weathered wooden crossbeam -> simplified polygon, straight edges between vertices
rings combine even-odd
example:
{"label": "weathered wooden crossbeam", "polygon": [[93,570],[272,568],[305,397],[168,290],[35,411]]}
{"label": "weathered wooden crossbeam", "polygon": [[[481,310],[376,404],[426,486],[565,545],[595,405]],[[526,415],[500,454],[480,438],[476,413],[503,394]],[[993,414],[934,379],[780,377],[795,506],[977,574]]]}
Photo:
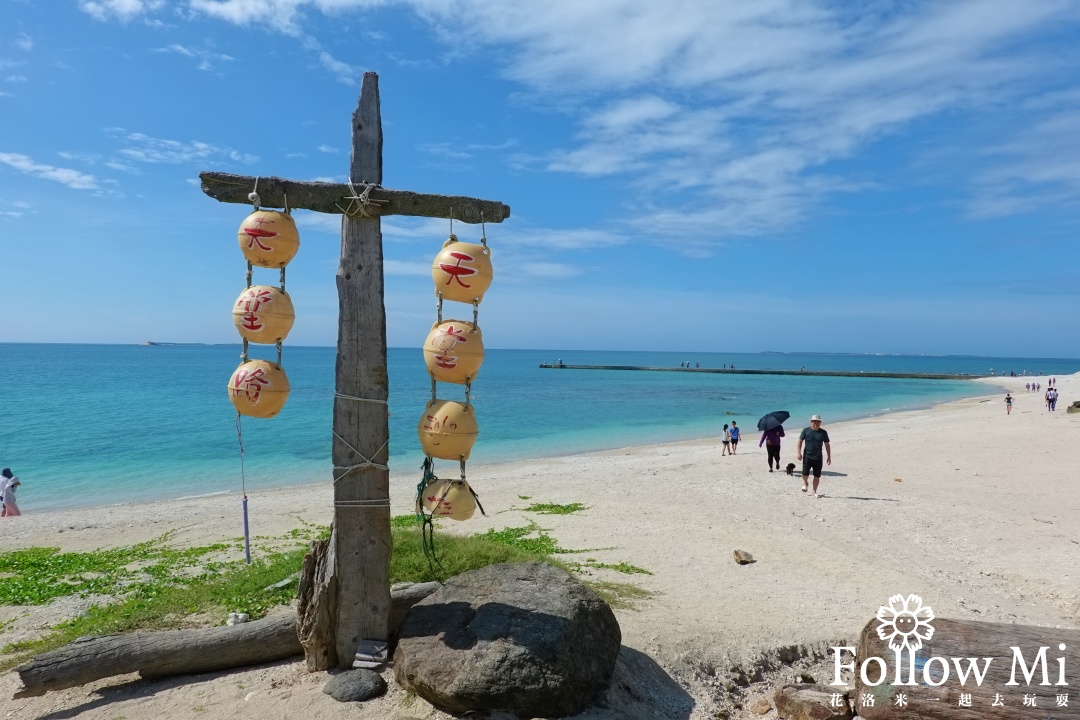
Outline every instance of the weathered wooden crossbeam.
{"label": "weathered wooden crossbeam", "polygon": [[[200,176],[204,193],[218,201],[232,203],[249,203],[248,195],[256,186],[263,206],[274,208],[285,208],[287,194],[288,206],[293,209],[300,208],[331,214],[357,214],[358,203],[349,199],[364,191],[365,185],[354,183],[353,190],[346,184],[336,183],[295,181],[272,177],[243,176],[219,172],[201,172]],[[365,210],[367,217],[399,215],[440,218],[451,218],[473,224],[484,222],[499,223],[510,216],[510,207],[500,202],[457,196],[432,195],[372,186],[369,195],[370,203]]]}

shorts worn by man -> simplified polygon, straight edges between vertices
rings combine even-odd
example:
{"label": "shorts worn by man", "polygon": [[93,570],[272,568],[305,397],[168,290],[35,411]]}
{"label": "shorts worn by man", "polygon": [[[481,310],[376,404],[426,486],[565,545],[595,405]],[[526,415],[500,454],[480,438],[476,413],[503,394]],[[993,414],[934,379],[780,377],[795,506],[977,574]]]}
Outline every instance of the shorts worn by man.
{"label": "shorts worn by man", "polygon": [[[810,427],[804,428],[799,437],[797,449],[797,459],[802,461],[802,491],[806,492],[808,488],[808,479],[812,469],[814,474],[813,489],[813,496],[817,499],[823,460],[826,464],[831,465],[831,449],[829,435],[821,426],[821,417],[813,414],[810,421]],[[823,458],[822,451],[823,447],[825,453]]]}

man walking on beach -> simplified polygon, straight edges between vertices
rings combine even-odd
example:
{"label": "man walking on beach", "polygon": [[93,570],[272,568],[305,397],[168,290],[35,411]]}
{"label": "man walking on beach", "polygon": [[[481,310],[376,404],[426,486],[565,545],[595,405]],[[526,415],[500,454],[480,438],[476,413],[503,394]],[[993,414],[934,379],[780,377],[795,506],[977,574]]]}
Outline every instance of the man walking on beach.
{"label": "man walking on beach", "polygon": [[810,427],[804,428],[799,437],[797,448],[797,460],[802,460],[802,491],[807,492],[810,470],[814,472],[813,493],[815,499],[819,497],[818,490],[823,463],[822,448],[824,447],[825,455],[824,459],[825,463],[831,466],[831,447],[828,433],[821,426],[821,417],[813,414],[810,421]]}
{"label": "man walking on beach", "polygon": [[1013,399],[1010,394],[1007,393],[1005,400],[1008,415],[1011,415],[1011,411],[1012,407]]}
{"label": "man walking on beach", "polygon": [[737,445],[740,437],[740,431],[735,421],[732,421],[730,430],[731,448],[731,453],[732,455],[736,454]]}

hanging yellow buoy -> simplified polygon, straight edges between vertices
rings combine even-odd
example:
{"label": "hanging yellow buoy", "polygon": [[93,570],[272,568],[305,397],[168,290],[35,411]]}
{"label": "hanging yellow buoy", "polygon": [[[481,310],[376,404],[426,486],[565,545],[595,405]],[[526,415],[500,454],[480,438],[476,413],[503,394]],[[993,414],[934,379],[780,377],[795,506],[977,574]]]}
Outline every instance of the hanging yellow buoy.
{"label": "hanging yellow buoy", "polygon": [[466,303],[480,302],[492,282],[493,272],[489,249],[485,245],[459,242],[451,235],[433,262],[432,273],[436,294],[442,293],[442,299]]}
{"label": "hanging yellow buoy", "polygon": [[424,344],[424,352],[425,362],[431,375],[438,381],[457,384],[464,384],[474,379],[484,358],[484,350],[481,331],[470,322],[455,320],[448,320],[434,325]]}
{"label": "hanging yellow buoy", "polygon": [[277,415],[284,405],[288,397],[290,388],[284,369],[274,361],[254,360],[243,363],[234,371],[228,385],[229,398],[240,414],[260,418],[269,418]]}
{"label": "hanging yellow buoy", "polygon": [[276,287],[257,285],[248,288],[242,292],[234,305],[232,312],[234,323],[241,336],[251,342],[266,344],[272,344],[282,341],[288,334],[296,317],[290,296],[284,291]]}
{"label": "hanging yellow buoy", "polygon": [[478,433],[478,426],[471,407],[459,402],[446,400],[432,400],[428,404],[421,417],[418,427],[419,438],[424,452],[427,456],[448,460],[468,459]]}
{"label": "hanging yellow buoy", "polygon": [[266,268],[277,268],[287,265],[296,254],[299,247],[299,236],[295,223],[290,215],[284,212],[265,210],[256,210],[243,221],[238,232],[238,241],[245,258],[255,266]]}
{"label": "hanging yellow buoy", "polygon": [[438,480],[423,488],[422,505],[429,515],[463,521],[472,517],[476,508],[476,500],[467,482],[463,480]]}

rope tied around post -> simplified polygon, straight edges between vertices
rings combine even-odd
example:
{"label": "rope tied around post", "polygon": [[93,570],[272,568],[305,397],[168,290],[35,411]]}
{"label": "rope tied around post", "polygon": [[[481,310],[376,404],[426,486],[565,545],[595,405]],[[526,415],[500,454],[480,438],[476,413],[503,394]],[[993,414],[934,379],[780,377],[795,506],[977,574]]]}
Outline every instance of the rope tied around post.
{"label": "rope tied around post", "polygon": [[372,468],[388,471],[389,469],[387,465],[374,462],[374,458],[378,456],[388,445],[389,439],[387,439],[373,455],[370,459],[366,457],[335,431],[332,435],[343,443],[359,457],[365,462],[347,466],[333,466],[334,471],[342,470],[341,474],[335,476],[334,483],[336,483],[347,474],[357,469]]}
{"label": "rope tied around post", "polygon": [[364,189],[358,193],[351,177],[348,182],[351,195],[342,198],[349,201],[348,208],[343,208],[335,202],[336,207],[345,215],[352,218],[358,217],[370,218],[379,216],[368,213],[368,209],[373,206],[377,208],[389,201],[372,199],[370,195],[372,189],[379,186],[375,184],[361,183]]}

